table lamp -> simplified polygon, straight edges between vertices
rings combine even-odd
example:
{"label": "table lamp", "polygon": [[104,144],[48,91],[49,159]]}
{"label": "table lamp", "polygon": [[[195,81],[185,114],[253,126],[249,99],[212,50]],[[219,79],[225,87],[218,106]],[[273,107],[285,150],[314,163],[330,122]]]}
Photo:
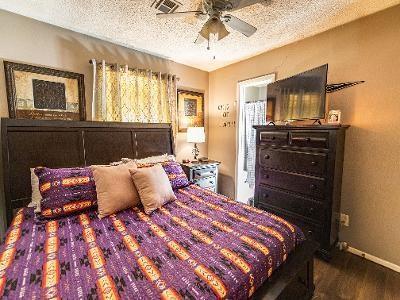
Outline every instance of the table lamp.
{"label": "table lamp", "polygon": [[197,146],[197,143],[204,143],[205,141],[205,134],[204,127],[188,127],[187,132],[187,142],[192,143],[194,143],[194,147],[192,151],[192,152],[194,156],[194,161],[191,162],[198,162],[199,150]]}

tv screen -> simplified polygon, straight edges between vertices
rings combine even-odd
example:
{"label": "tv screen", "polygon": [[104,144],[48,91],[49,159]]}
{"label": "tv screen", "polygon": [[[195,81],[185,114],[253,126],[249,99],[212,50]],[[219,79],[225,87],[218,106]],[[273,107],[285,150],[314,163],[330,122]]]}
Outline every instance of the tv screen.
{"label": "tv screen", "polygon": [[273,114],[266,117],[271,120],[276,121],[305,120],[303,119],[321,119],[325,118],[326,89],[328,65],[327,64],[302,73],[289,78],[277,81],[268,85],[267,92],[268,110]]}

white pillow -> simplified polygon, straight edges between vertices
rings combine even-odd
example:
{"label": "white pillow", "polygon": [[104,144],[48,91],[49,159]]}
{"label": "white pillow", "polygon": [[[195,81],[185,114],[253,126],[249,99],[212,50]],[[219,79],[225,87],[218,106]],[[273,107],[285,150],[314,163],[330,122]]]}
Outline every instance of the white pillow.
{"label": "white pillow", "polygon": [[39,186],[39,180],[37,176],[34,172],[35,168],[30,168],[31,178],[31,186],[32,190],[31,201],[28,205],[28,207],[33,207],[36,209],[33,211],[37,212],[40,212],[40,203],[42,198],[40,193]]}
{"label": "white pillow", "polygon": [[[138,164],[153,164],[160,163],[168,161],[176,161],[176,159],[174,155],[164,154],[163,155],[147,157],[148,158],[138,159],[134,159],[133,161]],[[133,160],[128,158],[123,158],[120,160],[124,163],[128,163],[129,162]]]}

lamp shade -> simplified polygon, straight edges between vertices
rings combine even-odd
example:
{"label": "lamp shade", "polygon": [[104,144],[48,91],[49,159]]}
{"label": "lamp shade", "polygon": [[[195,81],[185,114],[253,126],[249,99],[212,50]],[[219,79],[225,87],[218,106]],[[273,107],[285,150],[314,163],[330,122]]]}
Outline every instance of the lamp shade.
{"label": "lamp shade", "polygon": [[194,143],[204,143],[205,141],[205,134],[204,127],[188,127],[187,130],[187,142]]}

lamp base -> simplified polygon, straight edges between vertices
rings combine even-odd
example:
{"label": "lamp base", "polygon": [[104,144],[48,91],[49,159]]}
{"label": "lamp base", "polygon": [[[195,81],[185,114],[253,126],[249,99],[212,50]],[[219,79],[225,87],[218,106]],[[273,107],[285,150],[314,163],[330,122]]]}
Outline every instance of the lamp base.
{"label": "lamp base", "polygon": [[196,143],[194,143],[194,147],[192,151],[192,153],[194,156],[194,161],[192,161],[192,164],[195,160],[196,162],[199,155],[199,151],[200,152],[198,148]]}

